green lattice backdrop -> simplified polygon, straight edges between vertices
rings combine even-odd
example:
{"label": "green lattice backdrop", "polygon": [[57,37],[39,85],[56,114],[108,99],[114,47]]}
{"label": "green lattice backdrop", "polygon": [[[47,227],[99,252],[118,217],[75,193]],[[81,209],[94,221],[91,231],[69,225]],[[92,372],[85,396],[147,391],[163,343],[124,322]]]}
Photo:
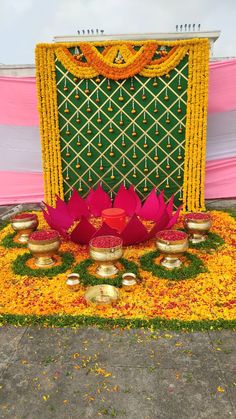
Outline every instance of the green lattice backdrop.
{"label": "green lattice backdrop", "polygon": [[139,194],[144,199],[154,186],[159,190],[164,190],[167,199],[175,192],[175,205],[179,205],[182,198],[182,191],[184,163],[185,129],[188,74],[188,55],[169,73],[170,77],[164,76],[154,79],[138,76],[118,82],[101,77],[99,84],[95,79],[85,80],[78,80],[64,68],[62,64],[56,60],[56,70],[60,134],[61,138],[61,150],[65,201],[69,198],[73,186],[85,197],[90,188],[102,183],[103,188],[113,195],[123,182],[126,186],[133,184]]}

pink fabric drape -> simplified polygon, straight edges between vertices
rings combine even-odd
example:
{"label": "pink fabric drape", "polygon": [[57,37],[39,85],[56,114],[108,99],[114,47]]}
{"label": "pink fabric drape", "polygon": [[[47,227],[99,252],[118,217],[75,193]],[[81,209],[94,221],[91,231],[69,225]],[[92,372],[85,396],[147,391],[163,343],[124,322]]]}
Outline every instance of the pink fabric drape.
{"label": "pink fabric drape", "polygon": [[230,111],[236,109],[236,59],[229,60],[225,60],[223,61],[210,63],[209,91],[208,111],[209,113]]}
{"label": "pink fabric drape", "polygon": [[[9,165],[4,165],[0,170],[0,204],[28,202],[40,202],[43,198],[43,177],[41,173],[36,173],[37,169],[36,165],[37,157],[40,153],[38,133],[29,131],[30,127],[37,129],[39,123],[38,118],[35,77],[0,77],[0,127],[3,133],[8,132],[6,126],[15,128],[20,127],[16,137],[23,144],[23,137],[28,142],[28,138],[25,133],[30,133],[30,140],[34,145],[36,153],[35,157],[31,156],[31,164],[19,171],[13,171],[15,158],[19,158],[19,154],[12,156],[16,151],[15,145],[11,143],[4,156],[9,156]],[[217,156],[212,156],[213,160],[207,162],[206,169],[206,186],[205,195],[208,199],[232,197],[236,197],[235,187],[236,183],[236,157],[233,152],[227,154],[229,140],[233,151],[232,142],[236,141],[236,132],[230,117],[226,118],[227,111],[236,111],[236,59],[233,59],[210,63],[209,100],[208,110],[210,114],[218,113],[218,115],[210,115],[211,118],[216,118],[221,127],[219,131],[216,121],[210,120],[208,132],[208,150],[212,144],[213,138],[216,142]],[[217,137],[213,131],[217,128]],[[3,144],[6,148],[7,141]],[[1,136],[1,141],[5,141]]]}
{"label": "pink fabric drape", "polygon": [[0,124],[3,125],[38,126],[39,122],[37,107],[36,86],[35,77],[25,77],[21,78],[17,77],[0,77],[0,111]]}
{"label": "pink fabric drape", "polygon": [[12,203],[20,203],[39,202],[43,200],[44,193],[43,190],[43,177],[42,173],[26,173],[10,171],[0,171],[0,204],[2,205]]}
{"label": "pink fabric drape", "polygon": [[217,160],[207,162],[206,167],[205,190],[205,199],[229,198],[228,197],[236,198],[236,157],[227,159]]}
{"label": "pink fabric drape", "polygon": [[[43,200],[43,175],[40,173],[24,173],[5,171],[0,173],[0,204],[2,205],[10,203],[35,202],[39,202]],[[236,197],[236,157],[234,158],[226,159],[207,162],[206,167],[205,198],[208,199]]]}

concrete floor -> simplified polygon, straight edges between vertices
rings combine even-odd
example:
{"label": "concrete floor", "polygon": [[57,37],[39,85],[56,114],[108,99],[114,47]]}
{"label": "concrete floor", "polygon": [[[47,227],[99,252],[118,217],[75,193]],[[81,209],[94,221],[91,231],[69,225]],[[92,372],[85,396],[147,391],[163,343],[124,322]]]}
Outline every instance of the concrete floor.
{"label": "concrete floor", "polygon": [[24,328],[16,328],[11,325],[0,328],[0,371],[1,375],[0,386],[0,417],[5,419],[94,418],[100,417],[109,418],[146,419],[197,419],[202,418],[215,419],[236,418],[236,334],[231,331],[214,331],[207,333],[189,333],[155,332],[144,330],[99,330],[95,328],[65,329],[47,329],[34,327]]}

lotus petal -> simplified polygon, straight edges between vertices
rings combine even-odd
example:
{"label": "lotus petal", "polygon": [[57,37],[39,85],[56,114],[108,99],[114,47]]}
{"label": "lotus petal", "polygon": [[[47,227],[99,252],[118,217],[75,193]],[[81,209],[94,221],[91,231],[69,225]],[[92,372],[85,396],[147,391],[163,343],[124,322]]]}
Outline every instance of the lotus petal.
{"label": "lotus petal", "polygon": [[119,189],[116,195],[113,205],[113,207],[117,208],[121,208],[125,210],[126,214],[126,215],[131,216],[135,213],[137,202],[135,198],[132,193],[125,188],[123,184],[122,184]]}
{"label": "lotus petal", "polygon": [[89,192],[85,200],[88,206],[89,207],[92,196],[94,194],[94,190],[92,187],[89,191]]}
{"label": "lotus petal", "polygon": [[96,231],[96,229],[83,215],[80,222],[72,232],[70,237],[73,242],[87,245],[95,233]]}
{"label": "lotus petal", "polygon": [[109,226],[105,223],[103,223],[101,227],[97,230],[93,236],[94,237],[105,236],[109,235],[116,236],[120,237],[120,234],[114,229]]}
{"label": "lotus petal", "polygon": [[163,189],[157,197],[158,201],[159,208],[158,206],[158,212],[162,207],[166,207],[166,206],[164,198],[164,192]]}
{"label": "lotus petal", "polygon": [[73,220],[80,220],[80,219],[82,215],[87,218],[88,218],[90,214],[89,213],[88,207],[85,200],[83,199],[75,189],[73,189],[73,192],[67,204],[68,211],[69,213],[73,218]]}
{"label": "lotus petal", "polygon": [[133,215],[132,217],[127,224],[124,229],[121,233],[121,237],[123,240],[123,244],[127,246],[133,244],[137,243],[142,242],[148,239],[148,231],[136,215]]}
{"label": "lotus petal", "polygon": [[159,219],[155,224],[151,230],[150,230],[149,234],[149,238],[150,238],[154,237],[157,232],[167,228],[167,226],[170,220],[169,215],[167,212],[167,210],[165,209]]}
{"label": "lotus petal", "polygon": [[140,210],[142,205],[141,200],[135,191],[133,184],[132,186],[131,184],[128,190],[130,194],[132,194],[135,199],[136,203],[135,213],[137,214]]}
{"label": "lotus petal", "polygon": [[177,210],[175,213],[170,219],[168,223],[166,228],[168,229],[172,228],[177,221],[179,216],[179,214],[182,208],[182,204]]}
{"label": "lotus petal", "polygon": [[141,209],[138,213],[139,216],[145,220],[156,220],[158,216],[159,202],[159,201],[156,194],[156,190],[154,187],[148,196],[144,204]]}
{"label": "lotus petal", "polygon": [[53,219],[50,214],[51,213],[47,213],[44,209],[42,209],[43,215],[45,220],[49,226],[53,229],[57,230],[57,228],[59,227],[54,221],[53,223]]}
{"label": "lotus petal", "polygon": [[59,232],[59,233],[65,240],[69,240],[69,236],[70,237],[66,230],[67,229],[62,228],[60,225],[56,224],[55,220],[53,220],[49,214],[43,209],[43,215],[45,220],[50,227],[55,230]]}
{"label": "lotus petal", "polygon": [[167,205],[167,211],[169,215],[170,219],[171,218],[173,213],[174,207],[174,194],[173,194],[170,199]]}
{"label": "lotus petal", "polygon": [[60,228],[67,230],[73,223],[73,219],[69,213],[66,205],[64,201],[60,202],[57,201],[57,208],[50,207],[48,204],[44,203],[47,209],[52,223],[57,226],[57,229]]}
{"label": "lotus petal", "polygon": [[102,210],[105,209],[109,208],[112,206],[112,202],[108,194],[102,189],[101,185],[99,185],[96,190],[92,193],[89,199],[89,209],[92,215],[96,217],[100,217],[101,215]]}

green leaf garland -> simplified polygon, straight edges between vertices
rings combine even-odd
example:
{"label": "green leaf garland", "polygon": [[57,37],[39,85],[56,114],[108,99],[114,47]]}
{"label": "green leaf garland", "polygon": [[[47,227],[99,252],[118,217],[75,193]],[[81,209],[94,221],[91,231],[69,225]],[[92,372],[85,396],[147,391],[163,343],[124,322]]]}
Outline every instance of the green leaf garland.
{"label": "green leaf garland", "polygon": [[214,233],[209,232],[205,241],[198,243],[191,243],[193,242],[189,241],[189,247],[195,249],[199,250],[203,250],[207,251],[216,250],[225,243],[223,239],[218,235]]}
{"label": "green leaf garland", "polygon": [[12,265],[12,269],[15,274],[23,276],[38,277],[47,277],[51,278],[61,273],[63,273],[70,269],[74,261],[74,257],[71,253],[67,252],[63,252],[59,253],[62,259],[61,265],[54,266],[46,268],[39,268],[33,269],[26,265],[26,262],[33,257],[30,253],[25,253],[22,255],[17,256],[17,258],[13,261]]}
{"label": "green leaf garland", "polygon": [[103,284],[112,285],[116,287],[122,287],[122,275],[126,272],[133,272],[137,277],[139,273],[138,268],[135,262],[128,260],[122,257],[119,262],[123,265],[124,269],[120,272],[113,278],[106,278],[98,277],[89,273],[88,272],[89,267],[94,263],[91,259],[87,259],[81,262],[74,268],[73,272],[80,274],[80,282],[85,286],[91,286]]}
{"label": "green leaf garland", "polygon": [[225,329],[236,329],[236,320],[226,320],[222,319],[212,320],[203,320],[183,321],[176,319],[170,320],[157,317],[149,320],[137,318],[133,319],[120,318],[116,319],[106,318],[96,316],[74,315],[76,316],[65,314],[59,315],[25,315],[3,314],[0,317],[0,325],[9,324],[20,326],[25,326],[34,325],[48,327],[71,327],[76,328],[94,326],[101,329],[118,327],[123,328],[140,328],[151,329],[151,332],[155,330],[189,331],[191,332],[196,331],[218,330]]}
{"label": "green leaf garland", "polygon": [[142,269],[151,272],[155,276],[164,279],[172,280],[177,281],[195,277],[199,274],[207,271],[207,270],[200,258],[195,255],[186,252],[185,256],[190,265],[186,266],[182,265],[181,267],[170,270],[166,269],[165,267],[160,264],[154,263],[154,259],[160,256],[160,251],[153,251],[147,253],[140,257],[139,261]]}
{"label": "green leaf garland", "polygon": [[3,238],[1,242],[1,245],[6,248],[27,248],[27,243],[23,244],[15,242],[14,239],[17,233],[15,231],[14,233],[10,233]]}

